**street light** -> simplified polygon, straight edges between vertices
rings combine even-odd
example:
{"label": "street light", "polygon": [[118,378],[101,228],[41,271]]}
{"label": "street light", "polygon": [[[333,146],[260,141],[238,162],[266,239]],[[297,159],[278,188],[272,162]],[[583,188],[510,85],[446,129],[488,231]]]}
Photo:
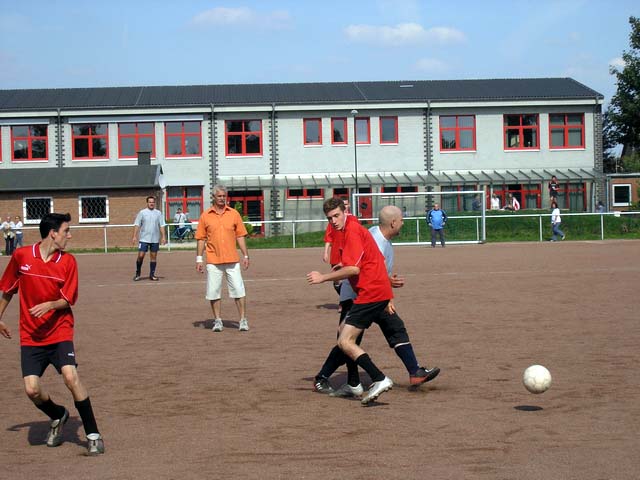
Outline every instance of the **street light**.
{"label": "street light", "polygon": [[[356,120],[356,115],[358,114],[358,110],[354,109],[350,112],[353,118],[354,154],[354,160],[355,182],[355,192],[359,194],[358,187],[358,174],[357,151],[357,143]],[[357,206],[354,205],[356,208],[356,213],[357,211]]]}

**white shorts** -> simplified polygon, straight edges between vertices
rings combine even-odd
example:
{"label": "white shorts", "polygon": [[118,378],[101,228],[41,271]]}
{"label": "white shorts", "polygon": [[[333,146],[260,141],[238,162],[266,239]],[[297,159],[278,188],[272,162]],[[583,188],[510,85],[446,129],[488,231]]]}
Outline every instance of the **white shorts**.
{"label": "white shorts", "polygon": [[226,273],[227,283],[230,298],[240,298],[245,297],[245,289],[241,271],[240,263],[227,263],[223,264],[206,264],[207,275],[206,300],[219,300],[221,297],[223,275]]}

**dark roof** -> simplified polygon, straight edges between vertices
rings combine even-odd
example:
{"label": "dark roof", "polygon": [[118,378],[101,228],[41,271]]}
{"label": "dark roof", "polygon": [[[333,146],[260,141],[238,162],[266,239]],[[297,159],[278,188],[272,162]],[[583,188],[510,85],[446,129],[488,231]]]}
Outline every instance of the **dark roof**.
{"label": "dark roof", "polygon": [[526,78],[521,79],[434,80],[324,83],[241,84],[235,85],[163,86],[9,90],[0,90],[0,111],[17,111],[51,109],[180,107],[199,105],[244,105],[350,103],[433,101],[473,101],[547,99],[602,99],[603,95],[570,78]]}
{"label": "dark roof", "polygon": [[0,176],[0,192],[41,191],[92,190],[142,188],[160,188],[162,170],[160,165],[131,165],[133,166],[53,168],[22,168],[2,169]]}

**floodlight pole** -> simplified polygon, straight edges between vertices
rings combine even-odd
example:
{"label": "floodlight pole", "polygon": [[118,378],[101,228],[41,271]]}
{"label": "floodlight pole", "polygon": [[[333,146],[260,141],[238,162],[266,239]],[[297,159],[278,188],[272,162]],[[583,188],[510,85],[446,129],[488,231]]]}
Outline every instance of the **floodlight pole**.
{"label": "floodlight pole", "polygon": [[[356,115],[358,114],[358,110],[354,109],[350,112],[353,117],[353,124],[354,158],[354,167],[355,189],[355,194],[359,193],[358,182],[358,173],[357,150],[357,143],[356,120]],[[358,205],[352,205],[353,212],[357,215],[359,210]]]}

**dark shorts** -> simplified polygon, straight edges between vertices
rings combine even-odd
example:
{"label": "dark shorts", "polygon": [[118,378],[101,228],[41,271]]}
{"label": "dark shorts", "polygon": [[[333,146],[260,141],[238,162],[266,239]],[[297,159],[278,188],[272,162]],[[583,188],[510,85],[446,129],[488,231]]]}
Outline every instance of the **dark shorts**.
{"label": "dark shorts", "polygon": [[373,323],[378,324],[390,347],[392,348],[401,343],[409,343],[409,338],[404,323],[400,317],[396,314],[387,314],[386,309],[388,301],[365,304],[354,304],[346,315],[344,320],[346,324],[362,329],[366,329]]}
{"label": "dark shorts", "polygon": [[145,252],[149,251],[149,250],[154,253],[159,251],[159,243],[155,243],[139,242],[138,251],[147,253]]}
{"label": "dark shorts", "polygon": [[23,377],[34,375],[41,377],[49,364],[53,365],[60,375],[62,367],[68,365],[77,366],[75,355],[73,341],[67,341],[44,346],[21,346],[21,365]]}

